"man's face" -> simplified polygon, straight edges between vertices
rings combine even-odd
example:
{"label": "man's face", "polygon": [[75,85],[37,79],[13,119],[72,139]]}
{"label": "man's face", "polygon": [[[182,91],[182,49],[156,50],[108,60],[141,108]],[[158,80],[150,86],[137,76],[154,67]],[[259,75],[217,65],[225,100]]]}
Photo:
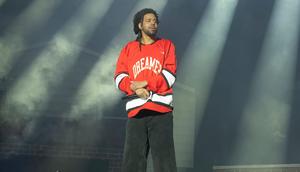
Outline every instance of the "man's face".
{"label": "man's face", "polygon": [[146,35],[151,36],[151,37],[156,35],[158,26],[157,20],[154,14],[150,13],[146,14],[145,13],[142,23],[139,24],[139,26],[142,32],[144,32]]}

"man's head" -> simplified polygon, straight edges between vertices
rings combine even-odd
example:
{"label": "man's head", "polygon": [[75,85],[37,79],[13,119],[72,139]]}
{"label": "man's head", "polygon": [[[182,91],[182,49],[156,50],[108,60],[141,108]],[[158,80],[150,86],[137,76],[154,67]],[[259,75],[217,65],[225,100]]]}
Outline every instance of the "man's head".
{"label": "man's head", "polygon": [[134,29],[134,33],[137,34],[140,32],[144,32],[147,35],[152,37],[156,35],[157,31],[158,23],[159,23],[158,16],[157,12],[155,10],[147,8],[145,8],[136,13],[133,20]]}

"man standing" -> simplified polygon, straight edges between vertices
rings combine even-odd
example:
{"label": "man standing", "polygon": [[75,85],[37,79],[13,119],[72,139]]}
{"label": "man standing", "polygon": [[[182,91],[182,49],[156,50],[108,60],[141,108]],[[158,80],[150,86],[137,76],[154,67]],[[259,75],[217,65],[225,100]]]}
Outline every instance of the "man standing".
{"label": "man standing", "polygon": [[176,63],[175,46],[170,40],[158,38],[156,35],[159,23],[158,18],[158,14],[152,9],[147,8],[141,10],[135,14],[133,22],[134,32],[138,35],[136,39],[126,44],[123,48],[118,59],[114,77],[117,88],[126,94],[126,110],[128,114],[128,119],[126,129],[126,135],[122,168],[122,172],[146,172],[147,164],[147,157],[150,149],[152,157],[154,169],[155,172],[176,172],[176,165],[173,135],[173,116],[172,112],[173,108],[173,92],[172,87],[175,81],[176,71]]}

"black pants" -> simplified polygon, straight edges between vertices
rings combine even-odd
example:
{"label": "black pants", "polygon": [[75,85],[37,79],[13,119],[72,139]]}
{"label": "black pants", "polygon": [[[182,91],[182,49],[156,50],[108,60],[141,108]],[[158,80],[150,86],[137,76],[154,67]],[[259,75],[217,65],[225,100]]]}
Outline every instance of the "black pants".
{"label": "black pants", "polygon": [[122,172],[146,172],[147,166],[147,158],[150,148],[153,162],[154,172],[176,172],[176,165],[174,145],[173,134],[173,117],[172,112],[167,113],[163,114],[159,113],[153,111],[143,110],[137,116],[133,118],[129,118],[127,122],[126,135],[122,168]]}

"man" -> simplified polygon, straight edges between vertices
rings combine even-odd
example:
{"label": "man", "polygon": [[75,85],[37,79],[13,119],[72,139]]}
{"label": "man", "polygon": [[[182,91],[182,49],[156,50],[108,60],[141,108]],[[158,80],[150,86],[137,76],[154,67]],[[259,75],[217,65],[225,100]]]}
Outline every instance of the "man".
{"label": "man", "polygon": [[133,21],[135,34],[138,34],[137,39],[126,44],[123,48],[118,59],[115,72],[115,82],[117,87],[123,92],[127,94],[126,110],[128,114],[128,119],[126,129],[126,135],[122,168],[122,172],[146,172],[148,151],[151,150],[152,159],[155,172],[176,172],[176,166],[173,135],[173,117],[172,112],[173,108],[172,101],[172,87],[175,81],[176,69],[176,61],[175,48],[172,42],[169,40],[158,38],[156,35],[158,27],[158,14],[152,9],[145,8],[136,13]]}

